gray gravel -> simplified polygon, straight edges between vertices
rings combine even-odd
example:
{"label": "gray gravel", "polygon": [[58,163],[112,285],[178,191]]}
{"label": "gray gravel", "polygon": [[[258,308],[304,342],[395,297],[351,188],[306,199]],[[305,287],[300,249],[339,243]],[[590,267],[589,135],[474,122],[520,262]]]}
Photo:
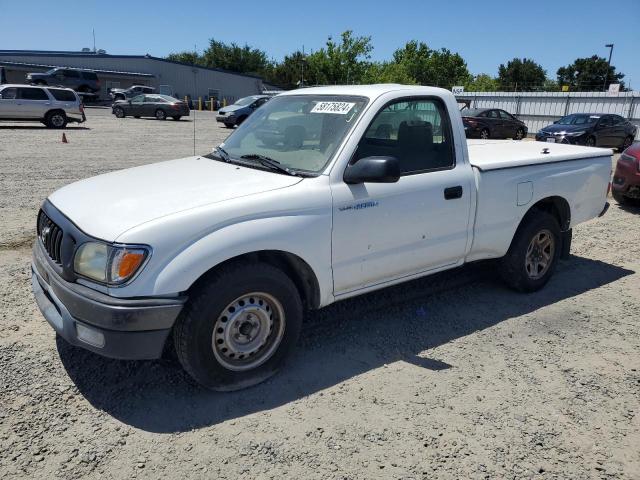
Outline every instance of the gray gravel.
{"label": "gray gravel", "polygon": [[[68,128],[68,144],[59,143],[61,132],[40,129],[37,125],[0,124],[0,322],[0,478],[213,478],[404,479],[449,478],[640,478],[640,335],[637,323],[640,306],[640,210],[624,210],[613,204],[607,216],[576,229],[573,256],[562,263],[546,290],[525,296],[505,289],[495,278],[492,265],[476,265],[347,301],[309,315],[299,351],[279,375],[259,386],[231,394],[210,393],[190,383],[172,357],[156,362],[128,362],[108,360],[73,347],[56,338],[36,308],[29,287],[29,249],[38,205],[51,191],[74,180],[107,171],[192,154],[192,121],[117,120],[103,110],[90,110],[86,129]],[[209,111],[197,114],[197,152],[204,153],[229,133],[215,124]]]}

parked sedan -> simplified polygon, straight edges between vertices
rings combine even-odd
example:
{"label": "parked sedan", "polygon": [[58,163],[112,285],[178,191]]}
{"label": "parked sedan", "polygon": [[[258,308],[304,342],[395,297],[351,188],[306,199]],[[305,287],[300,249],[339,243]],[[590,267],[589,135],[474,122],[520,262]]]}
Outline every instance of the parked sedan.
{"label": "parked sedan", "polygon": [[254,95],[239,99],[233,104],[219,110],[216,118],[217,122],[223,123],[228,128],[232,128],[236,125],[239,125],[259,107],[269,100],[270,96],[264,95]]}
{"label": "parked sedan", "polygon": [[622,151],[631,145],[636,134],[637,127],[619,115],[609,114],[598,114],[580,113],[568,115],[541,129],[536,135],[536,141],[556,143],[565,143],[601,147],[616,148]]}
{"label": "parked sedan", "polygon": [[640,143],[636,143],[625,150],[618,160],[612,184],[612,195],[619,204],[627,204],[640,205]]}
{"label": "parked sedan", "polygon": [[493,138],[501,139],[510,138],[520,140],[527,135],[527,126],[521,121],[506,111],[499,109],[463,109],[461,113],[467,138],[480,138],[484,139]]}
{"label": "parked sedan", "polygon": [[112,112],[116,117],[121,118],[128,116],[132,116],[136,118],[145,117],[154,117],[159,120],[165,120],[168,116],[177,121],[183,116],[189,116],[190,113],[188,105],[184,102],[175,98],[165,95],[139,95],[129,100],[118,100],[112,106]]}

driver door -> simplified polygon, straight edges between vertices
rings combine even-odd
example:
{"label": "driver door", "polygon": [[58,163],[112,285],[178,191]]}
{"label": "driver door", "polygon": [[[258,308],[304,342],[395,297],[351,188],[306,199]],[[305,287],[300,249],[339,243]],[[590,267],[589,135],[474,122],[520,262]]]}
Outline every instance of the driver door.
{"label": "driver door", "polygon": [[402,174],[398,182],[347,184],[343,182],[332,185],[333,207],[332,262],[334,281],[334,293],[337,297],[366,288],[459,262],[465,256],[471,201],[471,170],[462,165],[456,166],[452,132],[447,111],[443,103],[436,98],[413,98],[394,101],[380,110],[359,142],[351,163],[370,156],[392,156],[398,158]]}
{"label": "driver door", "polygon": [[139,95],[130,99],[129,114],[133,116],[142,116],[143,114],[144,99],[144,95]]}

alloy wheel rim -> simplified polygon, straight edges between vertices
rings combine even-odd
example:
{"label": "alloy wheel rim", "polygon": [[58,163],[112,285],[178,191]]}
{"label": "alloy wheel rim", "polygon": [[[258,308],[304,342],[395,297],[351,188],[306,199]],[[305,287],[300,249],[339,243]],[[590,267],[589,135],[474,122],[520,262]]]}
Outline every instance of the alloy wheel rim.
{"label": "alloy wheel rim", "polygon": [[244,371],[253,369],[261,365],[271,358],[280,344],[284,335],[285,325],[285,314],[281,303],[273,296],[265,292],[253,292],[243,295],[230,302],[221,312],[214,325],[212,336],[212,347],[215,358],[224,368],[234,371]]}
{"label": "alloy wheel rim", "polygon": [[156,112],[156,117],[159,119],[163,119],[165,116],[164,112],[162,110],[158,110],[158,112]]}
{"label": "alloy wheel rim", "polygon": [[54,115],[53,115],[51,120],[53,125],[57,127],[59,127],[63,125],[64,123],[64,119],[61,115],[57,114],[56,114]]}
{"label": "alloy wheel rim", "polygon": [[488,139],[489,135],[487,131],[486,130],[482,130],[484,131],[481,131],[481,138],[484,139]]}
{"label": "alloy wheel rim", "polygon": [[525,269],[529,278],[536,280],[542,278],[547,272],[552,264],[555,252],[555,240],[553,235],[548,229],[544,229],[535,234],[528,246],[525,257]]}
{"label": "alloy wheel rim", "polygon": [[517,130],[516,135],[516,139],[518,139],[519,140],[523,138],[523,131],[521,130]]}

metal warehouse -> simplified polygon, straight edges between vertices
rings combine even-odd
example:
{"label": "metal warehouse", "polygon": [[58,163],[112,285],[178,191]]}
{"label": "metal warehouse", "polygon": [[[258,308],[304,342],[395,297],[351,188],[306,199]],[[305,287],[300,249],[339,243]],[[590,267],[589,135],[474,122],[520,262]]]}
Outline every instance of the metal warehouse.
{"label": "metal warehouse", "polygon": [[204,100],[210,97],[230,102],[244,96],[261,93],[264,88],[262,79],[257,76],[235,73],[220,69],[202,67],[168,60],[147,55],[110,55],[100,51],[96,53],[84,51],[80,52],[45,51],[0,50],[0,65],[4,70],[7,83],[24,83],[27,73],[45,71],[55,67],[94,70],[101,82],[100,98],[106,99],[110,88],[126,88],[135,84],[155,87],[159,93],[169,94],[180,98],[186,96],[196,99],[200,97]]}

